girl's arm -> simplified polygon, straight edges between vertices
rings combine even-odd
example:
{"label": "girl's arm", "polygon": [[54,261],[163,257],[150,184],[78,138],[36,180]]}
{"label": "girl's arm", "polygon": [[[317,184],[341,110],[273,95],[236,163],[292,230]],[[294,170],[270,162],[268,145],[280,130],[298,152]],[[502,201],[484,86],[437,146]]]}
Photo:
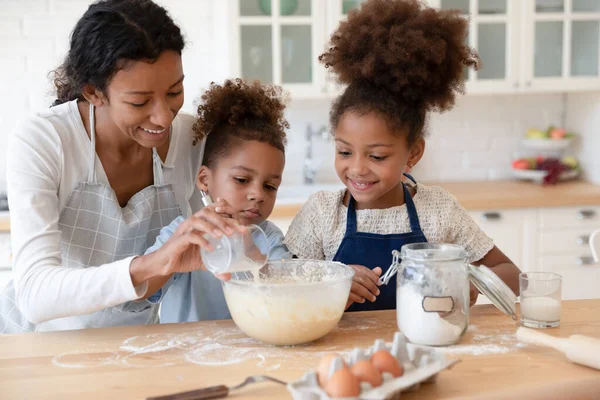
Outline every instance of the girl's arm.
{"label": "girl's arm", "polygon": [[517,296],[519,295],[519,276],[521,271],[498,247],[494,246],[482,259],[472,264],[477,266],[484,265],[489,268],[504,281]]}

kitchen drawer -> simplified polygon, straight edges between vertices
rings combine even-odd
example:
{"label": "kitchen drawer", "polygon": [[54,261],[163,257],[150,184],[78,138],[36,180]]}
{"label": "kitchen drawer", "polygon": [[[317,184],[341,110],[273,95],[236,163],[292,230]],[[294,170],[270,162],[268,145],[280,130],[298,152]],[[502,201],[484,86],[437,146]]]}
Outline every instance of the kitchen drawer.
{"label": "kitchen drawer", "polygon": [[600,228],[600,207],[594,206],[585,206],[581,207],[540,208],[540,218],[540,229],[544,230],[558,228],[586,228],[591,231]]}
{"label": "kitchen drawer", "polygon": [[[593,259],[589,250],[587,251],[575,252],[547,255],[540,255],[538,259],[538,270],[541,271],[561,273],[565,271],[583,271],[595,269],[600,270],[600,264],[594,263]],[[600,280],[596,282],[596,283],[600,289]]]}
{"label": "kitchen drawer", "polygon": [[[561,274],[563,278],[562,287],[562,299],[565,300],[600,298],[600,264],[594,264],[589,253],[583,252],[579,253],[572,253],[557,255],[548,255],[539,257],[539,271],[553,272]],[[584,262],[591,262],[588,265]],[[579,263],[583,260],[584,264]]]}
{"label": "kitchen drawer", "polygon": [[567,229],[552,231],[542,231],[540,234],[540,245],[539,249],[541,253],[563,253],[567,252],[584,253],[590,253],[589,238],[592,232],[589,228],[584,228],[582,229]]}

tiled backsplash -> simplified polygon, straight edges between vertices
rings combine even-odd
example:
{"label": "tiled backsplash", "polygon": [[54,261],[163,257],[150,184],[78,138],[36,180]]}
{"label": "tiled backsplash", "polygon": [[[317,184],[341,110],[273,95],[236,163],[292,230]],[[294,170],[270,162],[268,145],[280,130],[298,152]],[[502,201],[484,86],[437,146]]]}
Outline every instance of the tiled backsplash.
{"label": "tiled backsplash", "polygon": [[[470,96],[460,98],[455,109],[442,115],[433,115],[429,124],[429,135],[425,156],[413,172],[421,180],[462,180],[501,179],[510,177],[510,160],[518,149],[519,139],[529,127],[544,127],[550,124],[560,125],[564,118],[568,129],[584,133],[583,144],[578,146],[575,154],[581,157],[585,167],[593,172],[592,177],[600,184],[600,162],[593,149],[600,149],[600,138],[595,133],[600,125],[600,93],[564,95],[559,94],[525,95]],[[0,191],[4,189],[6,140],[18,120],[27,113],[47,107],[52,98],[47,74],[61,62],[68,46],[68,34],[91,0],[1,0],[0,15],[0,123],[3,128],[0,132]],[[184,71],[186,75],[186,102],[183,110],[194,111],[193,101],[212,80],[221,81],[225,78],[222,55],[226,48],[213,14],[217,12],[213,0],[157,0],[167,7],[185,32],[188,42],[184,55]],[[305,132],[307,122],[317,128],[328,123],[329,100],[294,100],[287,113],[291,125],[284,182],[289,185],[302,184],[302,169],[305,151]],[[337,179],[333,170],[333,144],[314,137],[314,154],[318,166],[317,181],[330,182]]]}
{"label": "tiled backsplash", "polygon": [[[420,180],[481,180],[510,178],[510,163],[512,158],[519,150],[519,143],[526,130],[531,127],[543,128],[551,124],[562,125],[563,114],[570,97],[558,94],[536,95],[467,96],[459,98],[454,109],[443,114],[432,114],[429,121],[425,155],[413,172]],[[302,179],[302,160],[304,156],[305,143],[304,130],[308,122],[317,127],[328,123],[328,115],[329,101],[293,101],[288,113],[293,132],[288,149],[286,183],[299,184]],[[334,155],[333,144],[314,137],[315,153],[323,158],[318,162],[322,165],[316,179],[326,181],[337,178],[331,167]]]}

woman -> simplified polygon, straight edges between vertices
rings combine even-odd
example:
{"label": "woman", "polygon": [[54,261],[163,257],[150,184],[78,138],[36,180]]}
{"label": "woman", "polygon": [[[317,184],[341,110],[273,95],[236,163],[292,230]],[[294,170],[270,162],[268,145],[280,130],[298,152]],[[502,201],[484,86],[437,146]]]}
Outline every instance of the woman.
{"label": "woman", "polygon": [[217,228],[229,234],[238,224],[224,219],[191,217],[160,251],[147,256],[139,256],[155,239],[161,228],[179,215],[190,217],[192,209],[200,209],[200,196],[195,193],[195,178],[201,162],[203,145],[193,147],[191,132],[193,117],[178,113],[183,104],[182,34],[165,9],[148,0],[105,0],[92,4],[77,24],[71,36],[70,49],[63,65],[55,72],[56,100],[50,109],[26,120],[16,130],[9,146],[7,179],[11,224],[14,277],[0,300],[0,332],[45,331],[148,323],[157,321],[157,306],[145,300],[175,272],[199,269],[198,246],[207,245],[200,232]]}

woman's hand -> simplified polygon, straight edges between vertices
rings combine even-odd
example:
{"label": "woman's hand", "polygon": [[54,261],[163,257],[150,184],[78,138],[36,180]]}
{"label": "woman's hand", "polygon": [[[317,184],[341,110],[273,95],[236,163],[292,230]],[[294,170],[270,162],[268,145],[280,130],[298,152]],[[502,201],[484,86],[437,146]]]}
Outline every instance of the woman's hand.
{"label": "woman's hand", "polygon": [[[244,233],[247,229],[237,221],[227,216],[236,214],[236,210],[224,200],[218,200],[217,202],[205,207],[180,224],[176,231],[165,243],[161,248],[154,252],[144,256],[135,258],[129,268],[134,286],[159,276],[168,277],[174,273],[189,272],[204,268],[200,254],[200,249],[213,250],[208,241],[204,237],[205,233],[219,238],[224,235],[232,235],[236,232]],[[230,274],[218,274],[219,279],[228,279]]]}
{"label": "woman's hand", "polygon": [[346,306],[346,310],[352,303],[363,303],[367,300],[374,302],[380,293],[378,288],[379,284],[379,278],[382,272],[381,268],[377,267],[372,270],[366,267],[359,265],[348,265],[355,270],[351,290]]}
{"label": "woman's hand", "polygon": [[230,236],[236,232],[245,232],[246,228],[233,219],[223,215],[232,215],[236,212],[225,200],[218,200],[217,202],[205,207],[183,222],[173,235],[157,253],[160,258],[162,273],[166,275],[178,272],[188,272],[199,269],[204,269],[200,254],[200,249],[213,250],[204,235],[208,234],[218,238],[224,235]]}

